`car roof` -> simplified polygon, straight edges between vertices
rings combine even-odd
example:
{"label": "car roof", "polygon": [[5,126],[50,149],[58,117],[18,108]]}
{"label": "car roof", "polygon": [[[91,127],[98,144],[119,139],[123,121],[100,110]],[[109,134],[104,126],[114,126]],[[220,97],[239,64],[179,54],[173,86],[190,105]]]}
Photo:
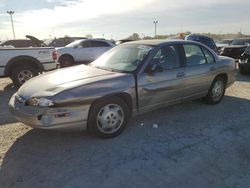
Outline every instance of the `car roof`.
{"label": "car roof", "polygon": [[108,40],[104,39],[91,39],[85,38],[87,39],[79,39],[75,41],[81,41],[79,42],[86,41],[101,41],[108,42]]}
{"label": "car roof", "polygon": [[174,39],[157,39],[153,40],[141,40],[129,42],[122,44],[123,45],[129,44],[150,45],[155,46],[163,44],[176,44],[191,43],[197,44],[197,42],[193,41],[189,41],[178,39],[180,40]]}

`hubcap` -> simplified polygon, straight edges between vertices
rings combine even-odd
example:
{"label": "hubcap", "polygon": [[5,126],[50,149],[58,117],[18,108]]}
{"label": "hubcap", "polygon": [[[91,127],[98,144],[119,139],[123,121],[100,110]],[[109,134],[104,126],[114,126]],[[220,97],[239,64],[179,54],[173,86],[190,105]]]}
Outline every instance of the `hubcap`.
{"label": "hubcap", "polygon": [[224,89],[224,85],[222,81],[218,80],[220,81],[217,81],[214,85],[213,89],[212,90],[212,96],[214,100],[216,100],[220,99],[220,98],[223,94]]}
{"label": "hubcap", "polygon": [[65,59],[65,60],[62,61],[61,64],[62,69],[64,67],[68,67],[72,65],[70,64],[72,64],[70,60]]}
{"label": "hubcap", "polygon": [[18,80],[21,84],[25,83],[25,82],[35,76],[34,75],[30,70],[22,70],[18,75]]}
{"label": "hubcap", "polygon": [[97,125],[99,130],[104,133],[113,133],[119,129],[123,123],[124,121],[124,112],[122,108],[119,105],[115,104],[109,104],[105,106],[99,111],[99,112],[97,116]]}

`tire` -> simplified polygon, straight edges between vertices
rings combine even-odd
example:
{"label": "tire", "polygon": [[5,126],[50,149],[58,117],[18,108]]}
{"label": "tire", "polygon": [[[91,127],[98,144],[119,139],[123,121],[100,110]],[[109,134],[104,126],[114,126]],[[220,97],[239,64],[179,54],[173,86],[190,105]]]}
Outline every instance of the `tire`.
{"label": "tire", "polygon": [[68,67],[73,65],[74,63],[74,61],[72,57],[67,55],[66,56],[62,56],[60,59],[59,64],[60,62],[60,68]]}
{"label": "tire", "polygon": [[213,82],[206,97],[205,98],[206,101],[210,104],[214,105],[220,103],[224,96],[226,88],[226,79],[224,77],[220,76],[218,77],[216,77]]}
{"label": "tire", "polygon": [[90,110],[89,114],[88,123],[88,130],[89,130],[96,135],[102,138],[112,138],[117,136],[122,133],[122,132],[126,126],[127,123],[129,118],[129,109],[127,105],[123,100],[118,97],[114,97],[110,98],[106,98],[95,103],[93,105]]}
{"label": "tire", "polygon": [[10,76],[15,86],[19,87],[27,81],[32,78],[38,75],[39,74],[39,70],[36,68],[30,65],[24,65],[20,66],[19,64],[19,66],[12,68],[11,72],[11,76]]}

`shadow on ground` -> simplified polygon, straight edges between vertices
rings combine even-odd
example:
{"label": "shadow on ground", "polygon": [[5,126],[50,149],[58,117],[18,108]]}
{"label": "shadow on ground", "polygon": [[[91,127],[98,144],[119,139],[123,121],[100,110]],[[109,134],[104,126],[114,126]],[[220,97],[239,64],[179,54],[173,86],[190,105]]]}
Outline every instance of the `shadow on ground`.
{"label": "shadow on ground", "polygon": [[237,77],[237,81],[242,82],[250,82],[250,73],[246,74],[238,73]]}
{"label": "shadow on ground", "polygon": [[[199,100],[169,107],[140,116],[131,120],[127,128],[123,134],[113,139],[103,140],[94,137],[85,132],[53,132],[38,130],[32,130],[16,140],[4,157],[0,174],[0,187],[48,187],[155,187],[200,187],[206,188],[217,187],[245,187],[249,186],[250,167],[249,163],[250,155],[249,141],[250,141],[249,115],[250,101],[233,97],[226,97],[221,104],[212,106],[204,104]],[[151,127],[153,123],[160,125],[157,129]]]}
{"label": "shadow on ground", "polygon": [[17,90],[17,88],[12,84],[7,84],[9,85],[5,86],[3,90],[0,90],[0,118],[0,126],[8,123],[12,123],[16,122],[16,121],[9,112],[8,105],[8,103],[11,97]]}

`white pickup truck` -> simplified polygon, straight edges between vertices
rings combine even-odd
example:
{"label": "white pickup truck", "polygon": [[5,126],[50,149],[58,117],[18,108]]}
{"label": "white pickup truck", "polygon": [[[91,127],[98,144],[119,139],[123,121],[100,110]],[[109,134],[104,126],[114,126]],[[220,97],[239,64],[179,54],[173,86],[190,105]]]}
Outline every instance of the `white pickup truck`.
{"label": "white pickup truck", "polygon": [[0,77],[10,77],[15,85],[19,87],[20,86],[26,81],[42,72],[51,70],[56,69],[57,65],[57,54],[54,48],[41,47],[37,48],[7,48],[3,47],[5,48],[0,48]]}

